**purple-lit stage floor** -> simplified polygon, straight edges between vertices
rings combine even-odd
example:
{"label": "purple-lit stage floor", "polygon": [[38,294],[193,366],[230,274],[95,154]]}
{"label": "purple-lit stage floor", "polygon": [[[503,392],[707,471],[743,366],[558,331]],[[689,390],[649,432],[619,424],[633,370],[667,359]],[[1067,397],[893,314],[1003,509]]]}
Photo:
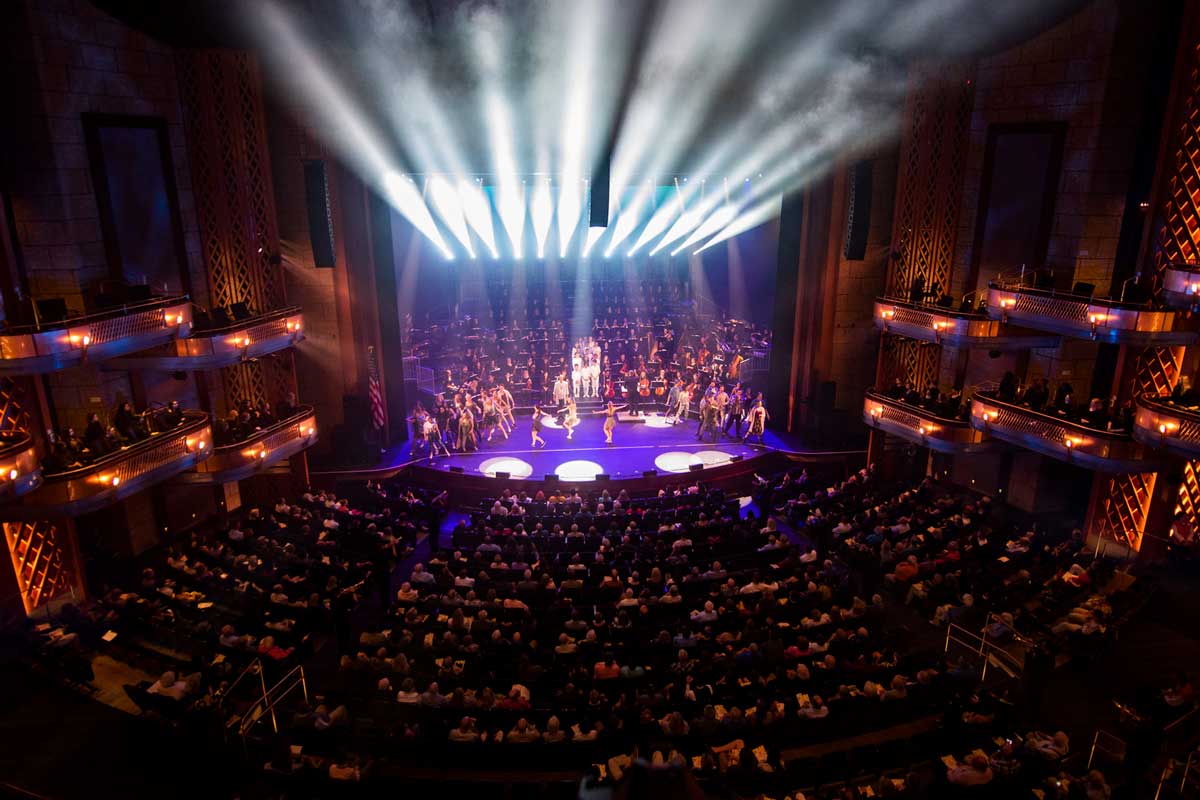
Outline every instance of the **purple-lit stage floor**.
{"label": "purple-lit stage floor", "polygon": [[622,422],[615,427],[613,445],[605,445],[603,430],[604,416],[584,416],[570,441],[551,416],[545,419],[541,435],[547,446],[531,449],[531,421],[518,416],[518,427],[506,442],[497,432],[491,443],[482,442],[478,452],[437,457],[430,463],[425,452],[420,450],[416,459],[409,459],[407,447],[401,454],[397,464],[414,463],[447,471],[452,467],[461,468],[464,473],[495,477],[497,472],[507,472],[512,479],[531,478],[538,480],[552,473],[567,481],[593,480],[596,474],[606,474],[614,479],[640,477],[648,470],[656,470],[661,474],[686,474],[694,463],[709,467],[720,466],[739,456],[747,460],[773,450],[790,450],[775,433],[767,431],[764,446],[747,444],[723,435],[714,443],[709,434],[703,443],[696,439],[698,423],[695,419],[672,426],[660,415],[650,414],[644,423]]}

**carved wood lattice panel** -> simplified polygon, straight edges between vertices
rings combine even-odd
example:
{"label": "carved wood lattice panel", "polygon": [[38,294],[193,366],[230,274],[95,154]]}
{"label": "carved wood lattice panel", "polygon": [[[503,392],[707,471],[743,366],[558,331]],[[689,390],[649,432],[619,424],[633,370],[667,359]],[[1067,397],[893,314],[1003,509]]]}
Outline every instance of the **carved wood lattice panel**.
{"label": "carved wood lattice panel", "polygon": [[[240,302],[259,312],[281,307],[285,302],[282,266],[269,263],[268,255],[280,252],[267,142],[263,93],[257,61],[249,54],[231,51],[192,51],[179,55],[179,79],[185,112],[198,217],[212,305],[225,306]],[[222,370],[226,407],[235,407],[241,402],[277,401],[292,387],[291,360],[266,359]]]}
{"label": "carved wood lattice panel", "polygon": [[1140,549],[1147,514],[1156,478],[1156,473],[1131,473],[1110,477],[1098,518],[1098,536],[1110,538],[1127,546],[1135,552]]}
{"label": "carved wood lattice panel", "polygon": [[7,545],[26,613],[30,614],[43,604],[69,592],[74,584],[69,537],[66,530],[46,521],[33,522],[4,522],[3,526]]}
{"label": "carved wood lattice panel", "polygon": [[938,384],[941,352],[942,348],[936,344],[885,334],[882,345],[881,369],[878,384],[879,390],[885,390],[898,379],[902,383],[913,383],[920,391],[929,386]]}
{"label": "carved wood lattice panel", "polygon": [[1165,154],[1160,168],[1169,171],[1162,188],[1154,243],[1151,280],[1155,298],[1161,293],[1163,271],[1172,263],[1200,263],[1200,43],[1186,54],[1187,63],[1181,66],[1184,85],[1180,87],[1182,105],[1173,138],[1174,147]]}
{"label": "carved wood lattice panel", "polygon": [[1189,461],[1184,464],[1183,477],[1180,487],[1178,503],[1178,512],[1183,514],[1194,530],[1200,521],[1200,461]]}
{"label": "carved wood lattice panel", "polygon": [[973,91],[965,70],[958,69],[948,80],[930,80],[917,76],[909,98],[908,118],[901,151],[901,174],[891,248],[901,256],[893,261],[888,280],[888,293],[906,295],[915,277],[922,276],[931,290],[936,284],[943,292],[948,289],[952,272],[962,187],[968,149],[968,136],[973,98]]}

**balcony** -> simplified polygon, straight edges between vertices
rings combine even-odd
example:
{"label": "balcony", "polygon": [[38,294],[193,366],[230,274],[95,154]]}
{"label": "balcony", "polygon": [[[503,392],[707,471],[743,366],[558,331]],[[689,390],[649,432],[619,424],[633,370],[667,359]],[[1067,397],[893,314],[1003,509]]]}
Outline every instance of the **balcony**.
{"label": "balcony", "polygon": [[198,318],[193,325],[190,337],[176,340],[156,350],[112,360],[106,366],[113,369],[152,369],[164,371],[187,371],[215,369],[233,365],[245,360],[265,356],[290,348],[304,339],[302,311],[297,305],[266,313],[235,320],[222,320],[214,324],[202,323]]}
{"label": "balcony", "polygon": [[868,391],[864,400],[863,421],[873,428],[943,453],[968,453],[986,451],[992,447],[981,432],[976,430],[966,421],[939,417],[919,407],[913,406],[879,393]]}
{"label": "balcony", "polygon": [[216,447],[210,457],[196,465],[195,473],[185,477],[188,482],[211,483],[224,483],[243,479],[265,470],[271,466],[299,453],[317,442],[317,428],[312,407],[301,407],[298,413],[258,432],[248,439],[235,443]]}
{"label": "balcony", "polygon": [[1133,437],[1147,446],[1163,449],[1171,453],[1190,459],[1200,459],[1200,408],[1178,405],[1165,398],[1147,395],[1137,398]]}
{"label": "balcony", "polygon": [[1163,298],[1168,306],[1178,309],[1195,310],[1200,302],[1200,265],[1184,264],[1171,264],[1165,269],[1162,279],[1162,286]]}
{"label": "balcony", "polygon": [[98,362],[167,343],[190,335],[191,321],[191,306],[186,296],[173,296],[118,307],[98,313],[56,321],[8,328],[0,332],[0,374],[8,375],[48,373],[88,362]]}
{"label": "balcony", "polygon": [[43,519],[48,514],[78,516],[115,503],[195,466],[210,455],[212,438],[211,425],[206,413],[198,411],[185,411],[183,422],[167,431],[155,433],[147,438],[108,454],[85,466],[46,475],[41,489],[22,498],[21,502],[0,506],[0,517],[7,519]]}
{"label": "balcony", "polygon": [[0,502],[4,502],[24,495],[39,487],[43,481],[41,468],[32,439],[27,433],[12,432],[0,435]]}
{"label": "balcony", "polygon": [[1166,346],[1191,344],[1200,338],[1200,329],[1183,314],[1172,309],[1153,308],[1143,303],[1123,303],[1114,299],[1097,298],[1020,286],[991,284],[988,291],[988,315],[1003,322],[1015,322],[1033,328],[1082,339],[1138,346]]}
{"label": "balcony", "polygon": [[874,306],[874,325],[881,330],[909,338],[957,347],[986,347],[990,349],[1019,349],[1057,347],[1060,342],[1059,336],[1005,325],[999,320],[982,313],[968,313],[933,305],[913,303],[898,299],[885,297],[876,299]]}
{"label": "balcony", "polygon": [[971,402],[970,424],[977,430],[992,438],[1088,469],[1120,473],[1154,471],[1158,465],[1157,460],[1146,455],[1144,447],[1127,432],[1094,429],[1052,413],[1039,412],[1018,404],[998,400],[989,393],[977,393]]}

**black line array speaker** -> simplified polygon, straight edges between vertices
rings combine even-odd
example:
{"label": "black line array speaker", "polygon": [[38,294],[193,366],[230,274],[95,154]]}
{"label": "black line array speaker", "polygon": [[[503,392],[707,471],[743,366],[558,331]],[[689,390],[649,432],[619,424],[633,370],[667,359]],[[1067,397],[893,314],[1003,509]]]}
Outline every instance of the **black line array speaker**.
{"label": "black line array speaker", "polygon": [[704,470],[704,466],[703,462],[698,464],[689,464],[689,470],[694,472]]}
{"label": "black line array speaker", "polygon": [[850,166],[848,178],[846,229],[844,243],[844,259],[849,260],[863,260],[866,252],[870,224],[872,189],[872,161],[864,160]]}
{"label": "black line array speaker", "polygon": [[333,268],[336,262],[329,190],[326,168],[323,160],[304,161],[304,179],[309,231],[315,266],[319,268]]}
{"label": "black line array speaker", "polygon": [[592,176],[590,184],[589,219],[589,227],[607,228],[609,219],[610,187],[610,162],[606,157],[598,166]]}

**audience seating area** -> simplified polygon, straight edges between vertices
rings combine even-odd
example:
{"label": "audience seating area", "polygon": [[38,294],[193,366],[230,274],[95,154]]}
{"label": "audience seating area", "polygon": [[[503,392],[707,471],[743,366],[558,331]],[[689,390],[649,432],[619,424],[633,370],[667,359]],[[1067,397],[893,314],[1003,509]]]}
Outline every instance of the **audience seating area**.
{"label": "audience seating area", "polygon": [[[1137,603],[1141,590],[1083,548],[1078,532],[1028,529],[1011,509],[933,484],[884,486],[870,467],[842,480],[818,480],[801,469],[755,479],[752,506],[696,483],[641,498],[618,492],[557,489],[487,498],[471,508],[447,509],[445,496],[408,489],[402,479],[285,499],[179,535],[89,602],[65,608],[54,623],[32,631],[42,665],[86,686],[88,656],[101,652],[157,677],[125,688],[143,712],[173,725],[204,721],[261,755],[267,785],[281,787],[361,780],[380,788],[435,768],[518,775],[554,767],[563,786],[581,776],[601,786],[646,760],[680,764],[702,789],[720,797],[1025,797],[1051,786],[1099,787],[1105,776],[1087,773],[1065,733],[1035,727],[1039,696],[1017,689],[1022,664],[1087,659]],[[265,706],[263,692],[303,665],[304,688]],[[979,637],[1006,667],[984,675],[984,659],[954,635]]]}

